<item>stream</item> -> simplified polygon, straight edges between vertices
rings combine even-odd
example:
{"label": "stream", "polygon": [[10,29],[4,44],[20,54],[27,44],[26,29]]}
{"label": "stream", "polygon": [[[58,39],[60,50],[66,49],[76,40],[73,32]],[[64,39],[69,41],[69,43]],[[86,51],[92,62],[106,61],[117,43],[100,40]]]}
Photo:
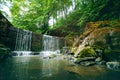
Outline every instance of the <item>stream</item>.
{"label": "stream", "polygon": [[120,73],[119,71],[115,71],[107,69],[106,67],[101,65],[97,65],[89,67],[84,66],[76,65],[69,61],[65,56],[61,55],[58,56],[54,58],[48,59],[49,58],[43,59],[40,55],[36,55],[32,56],[33,55],[29,56],[16,56],[3,63],[0,63],[0,80],[119,80],[120,78]]}

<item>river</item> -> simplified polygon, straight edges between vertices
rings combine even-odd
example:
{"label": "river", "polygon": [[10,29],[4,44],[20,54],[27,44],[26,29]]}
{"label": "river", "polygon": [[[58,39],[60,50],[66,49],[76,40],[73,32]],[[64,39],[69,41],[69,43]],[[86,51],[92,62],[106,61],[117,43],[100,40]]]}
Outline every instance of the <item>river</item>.
{"label": "river", "polygon": [[119,71],[115,71],[111,70],[108,69],[104,66],[97,65],[89,67],[84,66],[76,65],[69,61],[66,57],[62,56],[59,56],[55,58],[49,59],[44,59],[39,55],[35,55],[37,56],[16,56],[12,58],[11,57],[8,61],[1,63],[0,64],[0,80],[119,80],[120,78],[120,73]]}

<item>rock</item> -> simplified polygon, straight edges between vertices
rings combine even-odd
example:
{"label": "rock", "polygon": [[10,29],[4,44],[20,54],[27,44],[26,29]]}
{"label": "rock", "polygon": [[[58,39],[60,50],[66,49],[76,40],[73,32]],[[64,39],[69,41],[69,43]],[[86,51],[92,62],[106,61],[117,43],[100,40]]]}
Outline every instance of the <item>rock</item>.
{"label": "rock", "polygon": [[81,58],[80,61],[88,61],[95,60],[95,57],[83,57],[85,58]]}
{"label": "rock", "polygon": [[120,62],[115,62],[117,61],[113,62],[107,62],[106,65],[109,69],[118,70],[120,70]]}
{"label": "rock", "polygon": [[49,59],[57,57],[57,55],[55,54],[53,54],[49,56]]}
{"label": "rock", "polygon": [[65,46],[64,48],[63,46],[63,54],[66,54],[71,53],[70,48]]}
{"label": "rock", "polygon": [[84,58],[79,58],[73,63],[80,64],[81,62],[88,61],[94,61],[95,59],[95,57],[86,57]]}
{"label": "rock", "polygon": [[102,60],[104,61],[100,61],[99,64],[100,65],[105,65],[106,63],[106,61]]}
{"label": "rock", "polygon": [[95,48],[96,55],[100,57],[102,57],[102,53],[104,52],[103,49],[99,48]]}
{"label": "rock", "polygon": [[97,65],[106,65],[106,61],[102,60],[103,61],[95,62]]}
{"label": "rock", "polygon": [[77,58],[73,57],[72,56],[69,60],[73,62],[74,63],[78,62],[77,61]]}
{"label": "rock", "polygon": [[86,47],[82,50],[81,51],[78,55],[78,58],[91,57],[97,56],[96,55],[96,53],[93,48],[89,47]]}
{"label": "rock", "polygon": [[100,57],[99,57],[95,59],[95,62],[99,62],[103,59]]}
{"label": "rock", "polygon": [[[103,58],[104,60],[109,61],[117,60],[118,62],[120,59],[120,28],[118,28],[119,26],[119,21],[115,21],[117,22],[113,25],[112,26],[110,25],[112,21],[99,21],[97,22],[93,22],[87,23],[86,27],[85,28],[85,33],[84,31],[82,35],[79,35],[81,36],[77,39],[76,39],[75,43],[74,41],[75,47],[73,44],[73,50],[74,48],[73,52],[75,53],[75,57],[79,55],[79,53],[81,53],[85,48],[89,46],[89,47],[96,48],[94,49],[95,51],[97,56],[98,58],[98,56]],[[101,25],[106,25],[107,23],[107,26],[103,26]],[[82,37],[82,41],[81,43],[81,39]],[[90,53],[86,53],[86,55],[88,54]],[[118,27],[115,26],[117,25]]]}
{"label": "rock", "polygon": [[81,65],[86,66],[91,66],[95,64],[97,64],[93,61],[83,61],[85,62],[80,62]]}

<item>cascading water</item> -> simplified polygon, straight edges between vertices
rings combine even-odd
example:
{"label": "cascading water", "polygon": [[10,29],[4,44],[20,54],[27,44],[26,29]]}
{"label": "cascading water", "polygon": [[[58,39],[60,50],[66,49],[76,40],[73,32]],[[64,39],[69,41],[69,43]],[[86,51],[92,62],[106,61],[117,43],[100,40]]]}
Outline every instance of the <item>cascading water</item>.
{"label": "cascading water", "polygon": [[59,38],[57,37],[47,35],[43,35],[43,44],[44,50],[41,52],[43,56],[50,56],[52,54],[59,54],[60,53],[59,46]]}
{"label": "cascading water", "polygon": [[43,41],[44,47],[44,51],[54,51],[59,50],[59,39],[60,38],[51,36],[45,35],[43,35]]}
{"label": "cascading water", "polygon": [[18,29],[17,31],[16,42],[15,49],[14,53],[17,53],[18,56],[23,55],[30,55],[31,53],[31,42],[32,36],[32,32],[27,30],[22,30]]}

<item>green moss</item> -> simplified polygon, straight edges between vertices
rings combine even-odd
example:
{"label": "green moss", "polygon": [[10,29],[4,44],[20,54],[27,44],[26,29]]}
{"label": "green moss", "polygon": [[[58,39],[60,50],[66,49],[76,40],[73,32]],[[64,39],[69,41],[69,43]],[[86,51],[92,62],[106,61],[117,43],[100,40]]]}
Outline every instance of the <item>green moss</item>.
{"label": "green moss", "polygon": [[75,47],[71,49],[71,52],[74,53],[77,51],[77,47]]}
{"label": "green moss", "polygon": [[105,49],[104,52],[104,54],[110,54],[111,53],[111,49]]}
{"label": "green moss", "polygon": [[78,56],[79,58],[88,57],[92,57],[96,55],[96,53],[94,49],[92,48],[86,48],[84,49],[80,52]]}
{"label": "green moss", "polygon": [[54,58],[58,55],[54,54],[53,54],[49,57]]}

